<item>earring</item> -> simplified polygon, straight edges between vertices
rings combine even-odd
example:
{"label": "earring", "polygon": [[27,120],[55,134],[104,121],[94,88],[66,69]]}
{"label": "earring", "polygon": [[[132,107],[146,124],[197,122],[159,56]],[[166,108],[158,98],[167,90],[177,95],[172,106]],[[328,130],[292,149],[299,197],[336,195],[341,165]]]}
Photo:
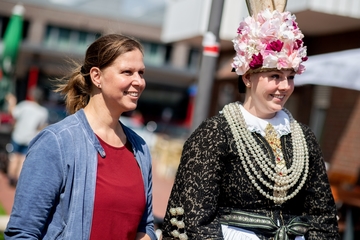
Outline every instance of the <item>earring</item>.
{"label": "earring", "polygon": [[250,85],[250,83],[246,83],[246,86],[249,87]]}
{"label": "earring", "polygon": [[99,84],[96,86],[99,88],[101,88],[101,85]]}

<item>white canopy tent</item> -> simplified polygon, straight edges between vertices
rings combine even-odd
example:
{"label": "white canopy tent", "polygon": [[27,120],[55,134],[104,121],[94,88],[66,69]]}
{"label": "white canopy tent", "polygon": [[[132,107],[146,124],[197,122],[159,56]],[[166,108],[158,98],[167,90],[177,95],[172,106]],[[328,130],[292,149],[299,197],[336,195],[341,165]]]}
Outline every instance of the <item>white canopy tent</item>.
{"label": "white canopy tent", "polygon": [[360,91],[360,49],[352,49],[354,50],[349,50],[324,54],[309,56],[309,58],[304,64],[307,70],[302,74],[296,76],[295,81],[295,85],[298,86],[309,84],[318,85],[337,87],[351,89]]}

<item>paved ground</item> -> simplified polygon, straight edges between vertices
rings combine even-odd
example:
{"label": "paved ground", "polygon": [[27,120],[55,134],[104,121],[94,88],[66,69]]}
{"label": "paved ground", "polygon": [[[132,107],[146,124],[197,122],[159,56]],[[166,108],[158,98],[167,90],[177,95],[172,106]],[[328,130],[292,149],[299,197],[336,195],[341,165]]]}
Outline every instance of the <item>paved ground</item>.
{"label": "paved ground", "polygon": [[8,184],[8,180],[5,174],[0,171],[0,202],[3,207],[8,215],[2,216],[0,216],[0,232],[5,230],[8,220],[9,215],[11,211],[13,203],[15,193],[15,189]]}
{"label": "paved ground", "polygon": [[10,214],[12,207],[14,199],[15,192],[15,188],[9,186],[11,185],[8,184],[8,180],[5,174],[1,172],[0,173],[0,202],[1,204],[4,208],[7,213]]}
{"label": "paved ground", "polygon": [[165,214],[167,205],[168,198],[169,198],[173,183],[173,179],[171,179],[167,177],[159,175],[156,167],[157,167],[155,160],[153,163],[153,211],[155,216],[159,218],[163,218]]}

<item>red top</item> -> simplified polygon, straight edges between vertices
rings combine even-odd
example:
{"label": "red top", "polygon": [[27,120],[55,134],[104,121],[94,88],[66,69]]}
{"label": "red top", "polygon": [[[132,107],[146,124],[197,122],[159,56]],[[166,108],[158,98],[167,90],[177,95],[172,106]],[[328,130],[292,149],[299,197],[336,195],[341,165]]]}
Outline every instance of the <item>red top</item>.
{"label": "red top", "polygon": [[145,200],[144,185],[141,172],[136,160],[132,152],[131,144],[127,143],[124,147],[117,148],[109,145],[98,138],[106,153],[105,159],[98,155],[98,164],[96,184],[94,208],[90,240],[96,240],[98,239],[103,240],[120,239],[124,240],[128,239],[134,240],[136,236],[138,227],[145,208]]}

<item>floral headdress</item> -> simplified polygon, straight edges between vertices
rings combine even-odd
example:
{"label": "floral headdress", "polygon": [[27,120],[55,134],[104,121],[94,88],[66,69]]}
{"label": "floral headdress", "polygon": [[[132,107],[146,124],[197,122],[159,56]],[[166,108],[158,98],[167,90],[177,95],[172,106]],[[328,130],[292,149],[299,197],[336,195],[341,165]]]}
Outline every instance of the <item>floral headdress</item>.
{"label": "floral headdress", "polygon": [[292,69],[298,74],[304,73],[305,67],[301,63],[307,60],[307,51],[302,40],[304,36],[295,21],[296,17],[289,12],[281,12],[277,10],[272,11],[267,8],[252,16],[247,17],[241,22],[237,31],[238,35],[232,40],[236,54],[233,60],[232,67],[239,76],[249,72],[260,72],[269,69]]}

